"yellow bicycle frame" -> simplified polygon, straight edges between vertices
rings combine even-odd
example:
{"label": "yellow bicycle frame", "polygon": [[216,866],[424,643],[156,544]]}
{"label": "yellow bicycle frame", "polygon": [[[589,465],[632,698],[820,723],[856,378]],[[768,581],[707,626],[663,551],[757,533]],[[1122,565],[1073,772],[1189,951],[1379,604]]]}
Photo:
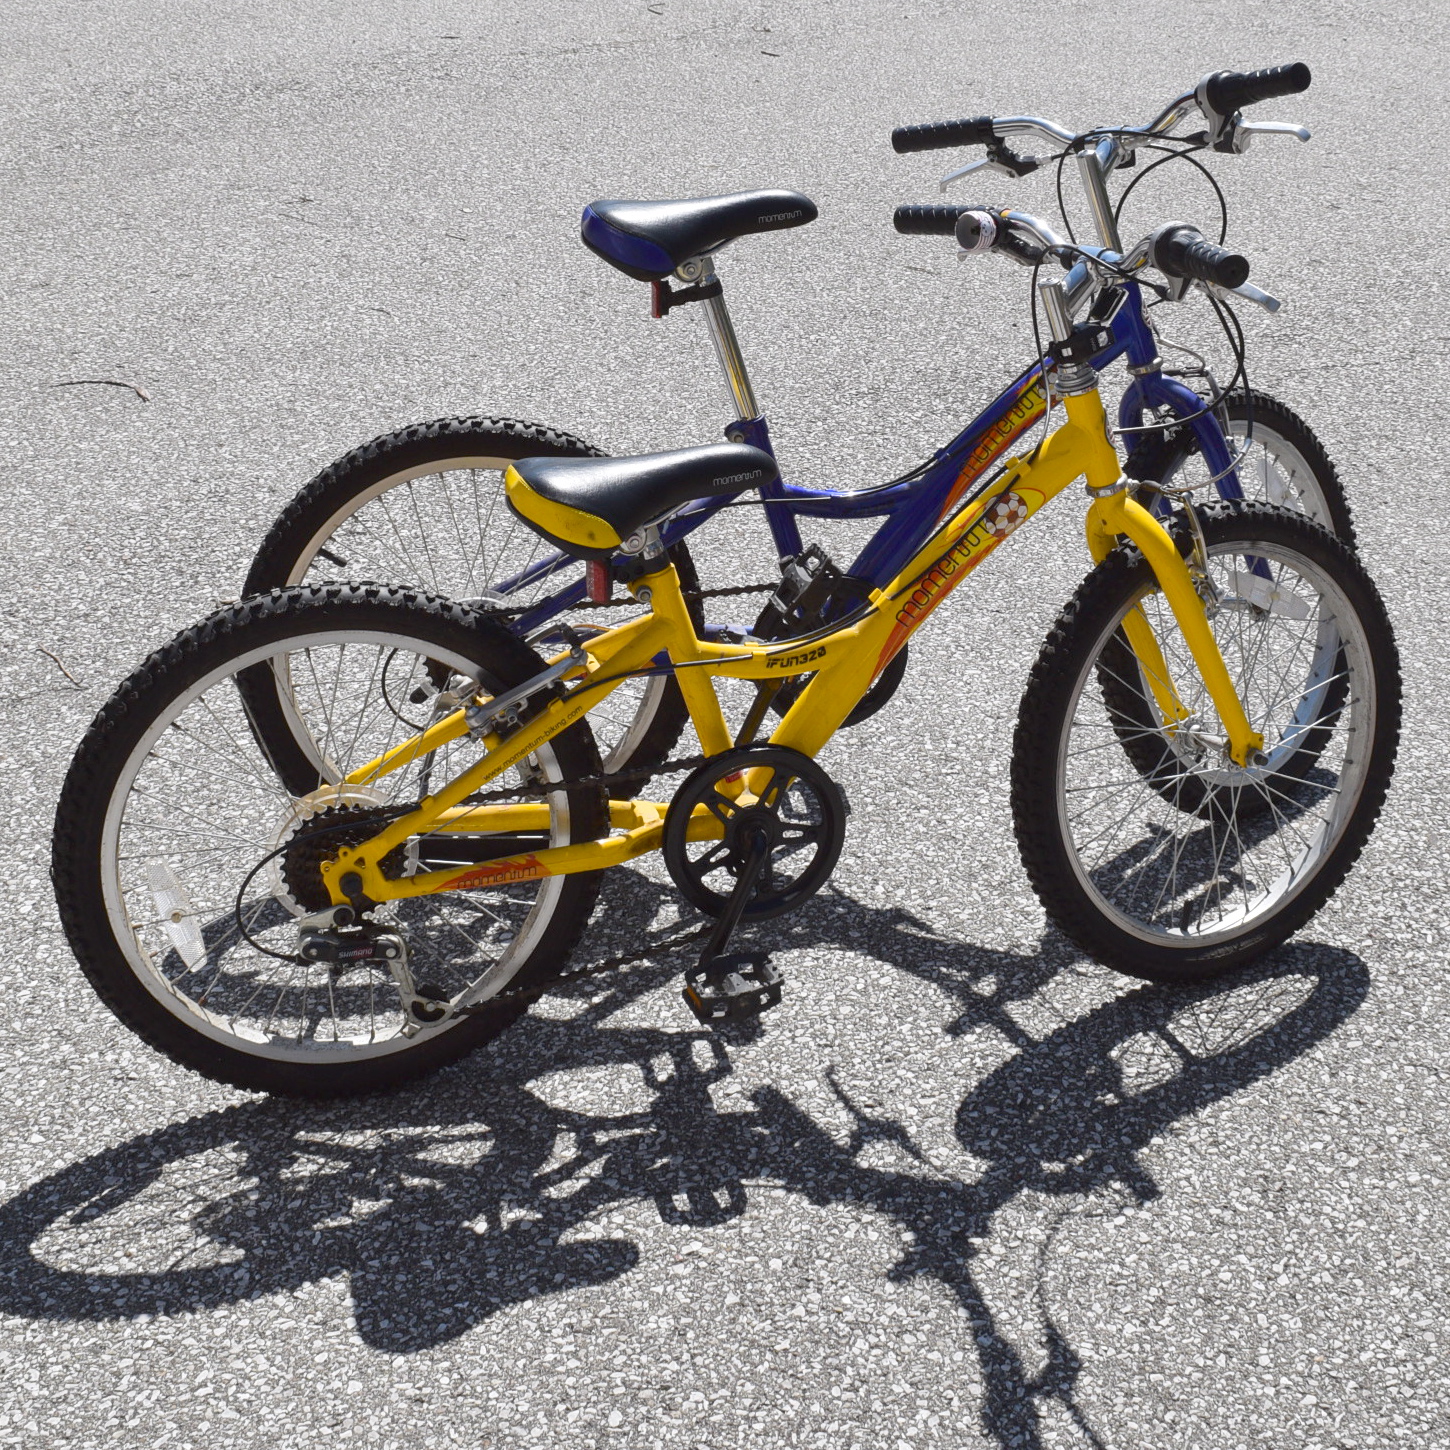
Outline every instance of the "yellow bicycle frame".
{"label": "yellow bicycle frame", "polygon": [[[465,805],[466,800],[588,712],[629,676],[646,671],[657,654],[667,651],[704,753],[715,754],[734,746],[710,677],[774,680],[809,673],[811,677],[769,739],[813,757],[837,730],[887,662],[948,594],[1025,521],[1081,475],[1094,498],[1087,515],[1087,539],[1098,562],[1121,536],[1141,549],[1170,607],[1227,732],[1229,757],[1242,767],[1263,747],[1250,725],[1212,633],[1191,572],[1157,519],[1131,498],[1106,432],[1102,403],[1096,390],[1063,399],[1068,420],[1025,458],[1010,458],[998,489],[945,521],[887,588],[872,592],[869,611],[845,627],[779,643],[726,645],[697,638],[675,571],[668,563],[629,586],[650,612],[587,641],[587,663],[562,678],[573,687],[507,737],[487,736],[482,759],[367,841],[345,849],[320,869],[335,904],[361,893],[378,902],[603,869],[661,847],[666,805],[647,801],[609,801],[610,826],[620,833],[597,840],[395,879],[384,877],[377,863],[412,836],[447,831],[480,833],[548,830],[552,814],[548,802]],[[1188,718],[1148,619],[1135,607],[1122,626],[1169,730]],[[462,708],[345,777],[348,784],[365,787],[470,731]],[[701,808],[688,826],[690,839],[718,839],[720,823]]]}

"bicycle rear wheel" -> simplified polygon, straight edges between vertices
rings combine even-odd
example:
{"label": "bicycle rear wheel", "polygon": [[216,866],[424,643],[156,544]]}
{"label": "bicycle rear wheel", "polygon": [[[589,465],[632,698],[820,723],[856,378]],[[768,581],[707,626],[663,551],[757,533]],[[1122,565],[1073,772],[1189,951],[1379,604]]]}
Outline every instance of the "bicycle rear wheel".
{"label": "bicycle rear wheel", "polygon": [[[397,974],[383,964],[329,966],[300,957],[298,918],[329,904],[319,867],[343,844],[357,844],[477,757],[481,747],[467,735],[363,786],[343,778],[448,713],[459,691],[498,693],[537,672],[539,658],[505,631],[447,601],[374,586],[288,590],[219,612],[150,657],[117,691],[85,736],[64,783],[54,836],[53,875],[62,922],[81,967],[108,1007],[151,1045],[198,1072],[244,1089],[325,1097],[391,1087],[450,1062],[499,1033],[523,1010],[504,1001],[495,1012],[423,1022],[410,1015]],[[430,999],[457,1005],[544,984],[561,970],[593,907],[597,872],[419,897],[375,908],[372,922],[404,937],[412,978]],[[414,837],[381,864],[396,877],[596,838],[608,832],[607,811],[596,787],[551,792],[548,829],[530,834]],[[300,798],[283,786],[250,727],[238,680],[274,668],[291,679],[290,701],[318,752],[320,786]],[[531,756],[527,769],[544,782],[596,774],[599,759],[582,720]]]}
{"label": "bicycle rear wheel", "polygon": [[[1264,502],[1304,514],[1353,547],[1355,540],[1352,512],[1345,488],[1329,455],[1306,421],[1287,405],[1263,391],[1239,389],[1227,396],[1221,410],[1231,451],[1242,454],[1236,470],[1245,500]],[[1186,429],[1179,437],[1165,444],[1148,470],[1151,476],[1166,485],[1183,487],[1208,478],[1208,472]]]}
{"label": "bicycle rear wheel", "polygon": [[[438,594],[478,608],[525,609],[533,616],[506,618],[502,622],[546,653],[551,652],[561,621],[583,628],[613,617],[549,603],[552,598],[582,579],[583,563],[557,553],[511,513],[506,503],[501,476],[510,463],[526,457],[598,457],[600,450],[561,430],[500,418],[453,418],[407,427],[357,447],[313,478],[282,511],[260,546],[243,589],[247,597],[294,585],[339,580],[376,580]],[[668,756],[689,716],[673,677],[655,676],[627,682],[589,716],[606,769],[621,772],[654,765]],[[683,540],[670,551],[685,590],[698,589],[698,578]],[[259,722],[276,719],[265,698],[251,698]],[[694,605],[697,628],[704,614]]]}
{"label": "bicycle rear wheel", "polygon": [[[1136,549],[1120,548],[1088,576],[1058,620],[1035,666],[1019,713],[1012,764],[1013,811],[1023,863],[1048,915],[1087,952],[1123,972],[1161,982],[1208,978],[1251,960],[1285,939],[1305,923],[1340,885],[1370,835],[1391,779],[1400,719],[1400,678],[1392,629],[1373,584],[1347,546],[1302,516],[1261,504],[1222,504],[1203,511],[1209,575],[1221,598],[1210,622],[1251,722],[1265,737],[1265,759],[1244,769],[1231,764],[1221,746],[1224,730],[1151,572]],[[1158,752],[1174,761],[1172,777],[1148,780],[1123,758],[1121,724],[1102,687],[1104,657],[1115,647],[1125,615],[1136,607],[1152,625],[1189,718],[1169,724],[1156,712],[1146,731]],[[1299,767],[1309,739],[1317,742],[1310,768]]]}

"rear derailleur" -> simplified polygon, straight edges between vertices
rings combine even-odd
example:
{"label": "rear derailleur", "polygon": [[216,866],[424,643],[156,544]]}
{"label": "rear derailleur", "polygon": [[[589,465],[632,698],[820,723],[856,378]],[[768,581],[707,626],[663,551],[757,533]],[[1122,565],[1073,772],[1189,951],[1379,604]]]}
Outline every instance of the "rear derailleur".
{"label": "rear derailleur", "polygon": [[401,934],[361,918],[351,905],[343,904],[312,913],[298,921],[300,957],[307,963],[326,964],[333,982],[356,966],[377,966],[387,971],[396,983],[407,1019],[402,1029],[404,1036],[414,1036],[421,1028],[442,1020],[450,1008],[446,992],[428,983],[416,984],[409,968],[406,944]]}

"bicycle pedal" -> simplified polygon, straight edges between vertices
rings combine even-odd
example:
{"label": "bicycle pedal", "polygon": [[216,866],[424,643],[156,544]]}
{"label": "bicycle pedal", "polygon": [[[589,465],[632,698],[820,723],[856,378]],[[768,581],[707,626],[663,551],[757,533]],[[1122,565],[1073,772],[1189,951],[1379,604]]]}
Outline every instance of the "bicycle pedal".
{"label": "bicycle pedal", "polygon": [[784,977],[771,963],[766,952],[722,954],[688,972],[682,996],[698,1020],[707,1025],[727,1020],[745,1020],[756,1016],[781,1002]]}

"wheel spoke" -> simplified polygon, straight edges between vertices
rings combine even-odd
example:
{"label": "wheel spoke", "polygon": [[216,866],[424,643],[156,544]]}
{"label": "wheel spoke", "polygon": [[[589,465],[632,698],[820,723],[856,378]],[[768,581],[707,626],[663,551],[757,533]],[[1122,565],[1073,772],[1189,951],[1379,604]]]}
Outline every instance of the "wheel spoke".
{"label": "wheel spoke", "polygon": [[[1075,878],[1099,911],[1134,938],[1185,944],[1241,935],[1275,912],[1327,858],[1351,814],[1343,806],[1364,776],[1363,730],[1369,653],[1359,624],[1318,545],[1279,543],[1273,529],[1264,534],[1210,546],[1210,569],[1227,602],[1212,618],[1225,662],[1253,726],[1262,730],[1271,763],[1238,767],[1227,757],[1221,721],[1158,592],[1127,594],[1103,622],[1075,682],[1055,680],[1056,689],[1072,691],[1052,790]],[[1121,634],[1121,618],[1134,607],[1141,609],[1163,650],[1170,675],[1189,715],[1170,730],[1161,724],[1146,680]],[[1235,596],[1231,581],[1243,578],[1244,560],[1256,560],[1250,582]]]}
{"label": "wheel spoke", "polygon": [[[197,646],[179,651],[180,664],[161,666],[125,706],[146,735],[107,765],[121,806],[88,871],[98,873],[83,900],[111,900],[105,918],[137,985],[196,1035],[198,1065],[215,1060],[218,1044],[232,1048],[232,1061],[320,1067],[378,1053],[379,1082],[387,1080],[389,1054],[404,1060],[416,1041],[403,1035],[402,1003],[382,963],[329,974],[318,964],[300,964],[297,913],[326,898],[319,867],[331,853],[325,838],[304,849],[311,832],[340,829],[329,811],[353,812],[352,837],[337,834],[336,845],[365,840],[395,816],[389,791],[411,793],[413,770],[398,771],[380,790],[355,785],[328,787],[302,803],[286,792],[266,764],[285,744],[344,776],[408,738],[419,726],[400,705],[436,661],[453,676],[478,677],[479,637],[437,606],[372,602],[338,586],[330,599],[300,594],[279,607],[298,611],[295,627],[275,613],[262,625],[249,616],[233,617],[203,644],[214,655],[229,648],[244,665],[201,665]],[[362,930],[403,931],[414,977],[453,997],[506,959],[512,972],[524,971],[561,901],[574,898],[565,877],[401,900],[368,909]],[[541,748],[535,757],[548,783],[588,773],[588,759],[562,739]],[[289,710],[244,716],[235,689],[287,680]],[[539,844],[569,841],[559,828],[564,810],[588,833],[608,827],[557,791],[547,797],[555,823]],[[433,752],[435,784],[454,777],[476,748],[466,740]],[[401,848],[381,864],[385,874],[401,874]],[[448,840],[435,832],[423,848],[447,850]],[[249,1082],[254,1069],[222,1065]]]}

